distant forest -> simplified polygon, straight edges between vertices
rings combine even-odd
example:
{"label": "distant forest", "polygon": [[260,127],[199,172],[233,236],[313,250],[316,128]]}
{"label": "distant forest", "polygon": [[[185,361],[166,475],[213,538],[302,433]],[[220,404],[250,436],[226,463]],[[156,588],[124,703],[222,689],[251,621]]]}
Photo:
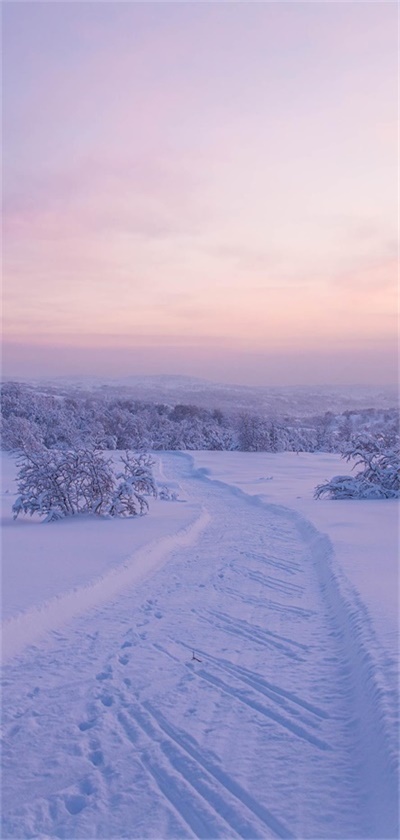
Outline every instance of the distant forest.
{"label": "distant forest", "polygon": [[182,403],[171,405],[161,402],[146,402],[122,395],[98,394],[73,388],[67,393],[52,388],[51,393],[42,387],[15,382],[5,382],[1,388],[1,429],[3,449],[10,451],[31,451],[37,449],[68,449],[87,446],[102,450],[227,450],[279,452],[284,451],[307,452],[342,452],[352,438],[361,434],[395,440],[399,429],[399,409],[355,409],[337,413],[326,411],[320,415],[301,417],[286,415],[279,417],[251,411],[222,411],[217,407],[207,408]]}

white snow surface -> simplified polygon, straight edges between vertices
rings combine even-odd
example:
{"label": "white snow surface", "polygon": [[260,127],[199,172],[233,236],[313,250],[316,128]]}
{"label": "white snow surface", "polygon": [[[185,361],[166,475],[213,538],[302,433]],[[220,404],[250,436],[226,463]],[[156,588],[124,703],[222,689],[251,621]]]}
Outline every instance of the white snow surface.
{"label": "white snow surface", "polygon": [[398,593],[397,578],[398,504],[394,501],[313,500],[314,485],[346,470],[337,455],[280,453],[203,452],[199,453],[157,453],[157,479],[179,493],[178,501],[152,501],[149,516],[123,520],[80,519],[46,524],[33,520],[12,520],[15,460],[3,455],[3,539],[2,838],[246,838],[396,838],[399,832],[397,767],[398,737]]}
{"label": "white snow surface", "polygon": [[193,452],[195,466],[204,469],[209,477],[223,481],[265,501],[286,506],[298,512],[319,531],[328,536],[337,562],[361,596],[373,622],[375,631],[384,647],[396,658],[399,640],[399,500],[314,500],[314,488],[337,474],[352,474],[352,464],[346,463],[339,455],[327,453],[291,453]]}

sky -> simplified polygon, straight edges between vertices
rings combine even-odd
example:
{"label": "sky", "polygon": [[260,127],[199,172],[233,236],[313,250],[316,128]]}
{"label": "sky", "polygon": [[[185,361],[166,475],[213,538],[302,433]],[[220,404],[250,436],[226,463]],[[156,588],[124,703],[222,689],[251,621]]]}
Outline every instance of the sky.
{"label": "sky", "polygon": [[394,384],[397,378],[397,5],[390,2],[305,2],[225,3],[5,2],[3,6],[3,376],[183,374],[246,384]]}

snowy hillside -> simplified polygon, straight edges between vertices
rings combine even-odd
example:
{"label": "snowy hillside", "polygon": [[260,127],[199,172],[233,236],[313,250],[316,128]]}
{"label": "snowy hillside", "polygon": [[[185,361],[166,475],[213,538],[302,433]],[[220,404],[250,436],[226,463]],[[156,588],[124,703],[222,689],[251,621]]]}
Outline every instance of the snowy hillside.
{"label": "snowy hillside", "polygon": [[3,774],[2,837],[123,838],[337,838],[398,837],[396,760],[398,740],[397,656],[398,644],[397,558],[398,507],[396,501],[315,501],[313,487],[344,468],[339,455],[325,454],[208,452],[200,453],[157,453],[157,479],[178,490],[178,501],[153,501],[149,516],[123,521],[66,520],[47,525],[31,520],[12,521],[14,460],[3,454],[3,616]]}
{"label": "snowy hillside", "polygon": [[51,380],[35,380],[32,384],[59,391],[63,389],[68,393],[72,388],[84,392],[118,394],[125,397],[152,402],[181,403],[189,403],[205,408],[219,408],[226,411],[260,411],[275,416],[289,415],[308,416],[315,413],[319,414],[329,411],[341,412],[351,410],[372,408],[389,409],[398,406],[398,392],[395,387],[330,385],[312,386],[252,386],[221,383],[189,376],[169,375],[147,376],[133,375],[125,378],[83,377],[57,377]]}

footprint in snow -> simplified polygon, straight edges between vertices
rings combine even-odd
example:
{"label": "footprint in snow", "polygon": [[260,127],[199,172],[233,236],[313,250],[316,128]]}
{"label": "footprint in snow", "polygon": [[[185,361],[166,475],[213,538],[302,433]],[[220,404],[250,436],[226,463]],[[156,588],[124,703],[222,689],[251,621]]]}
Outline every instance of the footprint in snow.
{"label": "footprint in snow", "polygon": [[127,665],[129,661],[129,656],[125,655],[121,656],[120,655],[119,660],[120,664],[125,665]]}
{"label": "footprint in snow", "polygon": [[39,687],[36,686],[32,691],[27,694],[28,697],[31,698],[37,697],[37,696],[40,692],[40,691]]}
{"label": "footprint in snow", "polygon": [[90,720],[81,722],[78,726],[79,730],[83,732],[88,730],[94,727],[96,722],[95,718]]}
{"label": "footprint in snow", "polygon": [[191,707],[187,709],[187,711],[184,716],[192,715],[196,713],[196,709],[195,707]]}
{"label": "footprint in snow", "polygon": [[69,755],[74,756],[82,756],[83,752],[82,747],[78,744],[71,742],[64,747],[65,752]]}
{"label": "footprint in snow", "polygon": [[13,737],[18,734],[18,733],[21,729],[21,725],[17,724],[13,726],[12,726],[8,733],[9,737]]}
{"label": "footprint in snow", "polygon": [[123,640],[120,646],[122,650],[123,649],[133,647],[137,643],[138,639],[138,634],[131,626],[124,635]]}
{"label": "footprint in snow", "polygon": [[114,698],[110,695],[105,695],[107,694],[103,695],[100,698],[101,701],[104,706],[109,707],[113,704],[114,700]]}
{"label": "footprint in snow", "polygon": [[91,780],[89,776],[85,778],[80,781],[79,785],[79,789],[81,793],[86,795],[90,795],[94,792],[95,788],[92,779]]}
{"label": "footprint in snow", "polygon": [[99,681],[103,681],[108,679],[112,679],[112,668],[111,666],[107,666],[103,671],[96,674],[96,679]]}
{"label": "footprint in snow", "polygon": [[[96,738],[91,737],[88,742],[89,749],[86,755],[88,759],[95,768],[100,767],[104,762],[104,756],[101,747],[100,741]],[[89,795],[94,792],[94,785],[90,777],[87,777],[81,781],[79,786],[80,792]]]}
{"label": "footprint in snow", "polygon": [[92,764],[96,767],[97,767],[104,763],[104,759],[103,752],[99,749],[97,749],[90,752],[88,757]]}
{"label": "footprint in snow", "polygon": [[87,801],[85,796],[76,794],[65,797],[64,801],[66,809],[68,810],[71,815],[76,815],[80,813],[87,805]]}

